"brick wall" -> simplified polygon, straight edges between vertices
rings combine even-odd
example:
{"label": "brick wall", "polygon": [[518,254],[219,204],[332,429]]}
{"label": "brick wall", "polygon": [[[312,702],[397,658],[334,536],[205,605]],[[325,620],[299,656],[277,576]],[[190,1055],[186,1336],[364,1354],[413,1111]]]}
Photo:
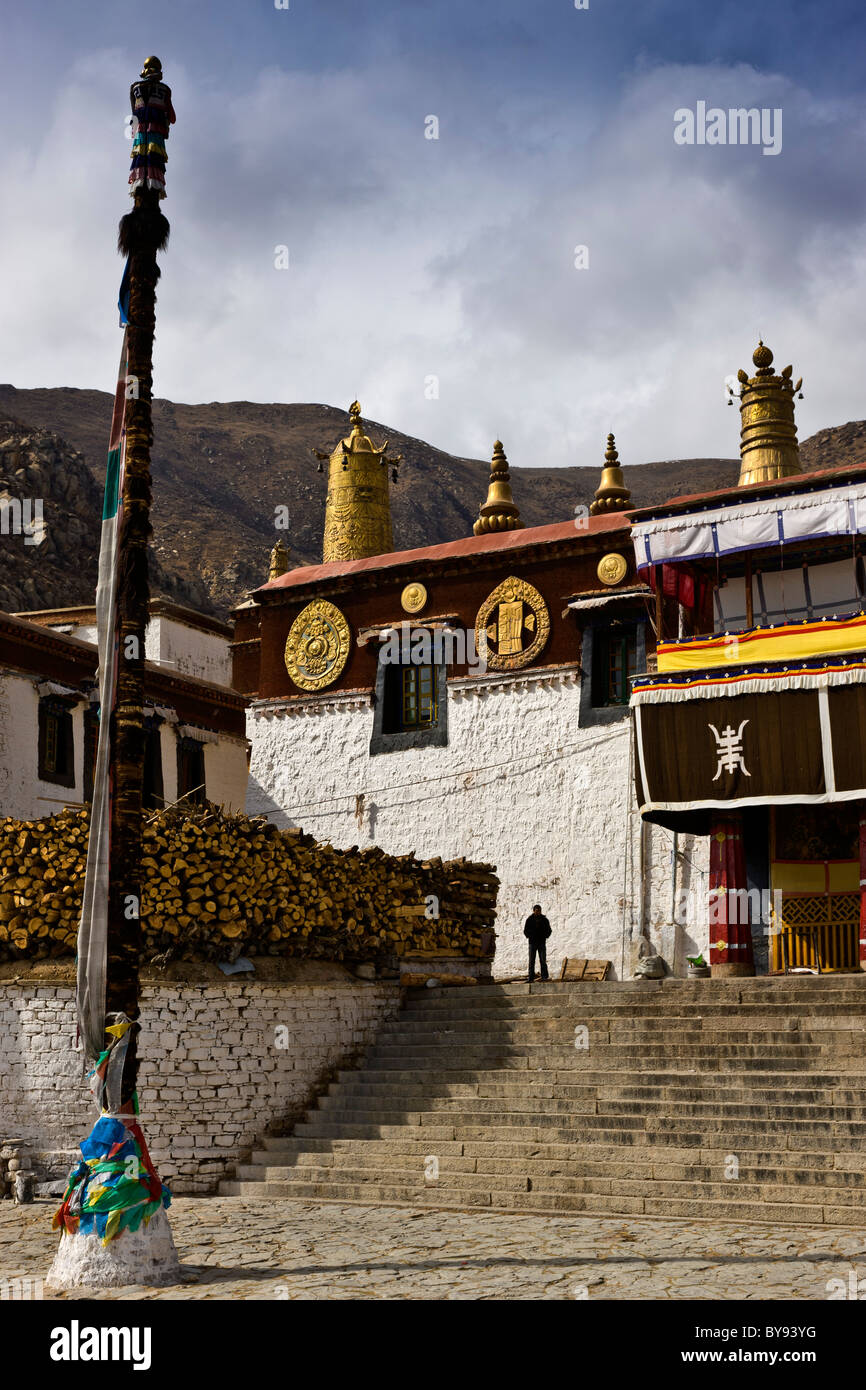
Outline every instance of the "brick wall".
{"label": "brick wall", "polygon": [[[266,1131],[290,1126],[331,1070],[343,1065],[371,1044],[382,1022],[399,1008],[397,984],[347,981],[327,984],[239,983],[232,976],[223,983],[147,983],[142,986],[142,1033],[139,1087],[144,1132],[159,1173],[178,1194],[211,1192],[231,1164],[242,1158]],[[73,985],[0,980],[0,1140],[25,1139],[42,1177],[63,1176],[97,1117],[82,1072],[82,1054],[74,1048],[76,1029]]]}

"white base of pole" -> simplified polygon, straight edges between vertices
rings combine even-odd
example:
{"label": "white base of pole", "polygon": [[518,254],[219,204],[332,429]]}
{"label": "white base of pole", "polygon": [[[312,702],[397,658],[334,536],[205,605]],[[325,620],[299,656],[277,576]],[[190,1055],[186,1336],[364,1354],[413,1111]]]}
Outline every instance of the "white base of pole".
{"label": "white base of pole", "polygon": [[106,1288],[136,1285],[163,1286],[182,1282],[180,1266],[166,1211],[161,1208],[146,1225],[133,1232],[125,1231],[104,1246],[98,1236],[91,1234],[62,1234],[58,1250],[46,1280],[46,1287],[56,1291],[80,1287]]}

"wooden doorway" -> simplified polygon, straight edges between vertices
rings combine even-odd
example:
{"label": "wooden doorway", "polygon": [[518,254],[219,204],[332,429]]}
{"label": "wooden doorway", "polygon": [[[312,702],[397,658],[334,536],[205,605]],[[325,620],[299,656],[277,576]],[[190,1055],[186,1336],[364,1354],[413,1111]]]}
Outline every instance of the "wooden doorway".
{"label": "wooden doorway", "polygon": [[772,808],[770,823],[771,842],[770,867],[771,905],[770,973],[785,973],[792,970],[811,970],[821,974],[859,971],[860,876],[859,861],[859,808],[855,802],[827,806],[785,806]]}

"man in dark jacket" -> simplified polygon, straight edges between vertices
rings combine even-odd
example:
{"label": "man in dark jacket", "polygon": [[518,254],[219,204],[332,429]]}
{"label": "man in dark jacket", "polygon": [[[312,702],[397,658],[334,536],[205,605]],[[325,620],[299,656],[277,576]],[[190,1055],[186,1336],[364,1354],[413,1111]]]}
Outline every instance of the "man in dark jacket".
{"label": "man in dark jacket", "polygon": [[529,959],[528,982],[532,983],[535,979],[535,962],[537,954],[540,965],[541,980],[545,981],[549,979],[546,957],[546,942],[551,934],[551,929],[548,919],[542,914],[541,905],[535,905],[531,915],[527,918],[524,928],[524,935],[529,941]]}

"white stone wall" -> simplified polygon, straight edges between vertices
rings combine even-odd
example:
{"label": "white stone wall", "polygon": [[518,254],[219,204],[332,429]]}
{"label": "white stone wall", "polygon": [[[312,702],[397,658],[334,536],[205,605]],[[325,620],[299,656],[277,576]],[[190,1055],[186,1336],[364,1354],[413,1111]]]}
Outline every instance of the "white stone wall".
{"label": "white stone wall", "polygon": [[148,660],[165,665],[174,672],[227,686],[231,684],[231,660],[227,637],[193,627],[163,616],[154,616],[148,621],[145,640],[145,655]]}
{"label": "white stone wall", "polygon": [[[40,818],[57,812],[65,806],[81,806],[84,793],[84,713],[87,704],[82,700],[72,708],[75,786],[67,787],[38,779],[38,719],[39,697],[34,680],[7,670],[0,675],[0,815],[24,820]],[[230,811],[243,811],[246,795],[247,773],[247,747],[245,739],[220,734],[205,746],[205,773],[207,796]],[[175,726],[167,722],[160,727],[164,799],[169,803],[177,798],[177,746]]]}
{"label": "white stone wall", "polygon": [[[244,810],[247,790],[248,768],[248,752],[246,740],[221,735],[216,742],[205,744],[205,783],[207,798],[216,804],[224,806],[226,810],[237,812]],[[173,774],[175,789],[177,780],[176,751],[173,750],[174,769]]]}
{"label": "white stone wall", "polygon": [[[269,1128],[302,1108],[327,1071],[345,1063],[371,1044],[383,1020],[397,1012],[400,992],[395,984],[354,981],[321,985],[227,983],[143,985],[140,1090],[143,1130],[158,1170],[176,1192],[212,1192],[229,1165],[242,1159]],[[82,1054],[73,1049],[76,1031],[73,985],[38,985],[0,981],[0,1139],[22,1138],[39,1158],[41,1172],[60,1177],[97,1117],[82,1072]]]}
{"label": "white stone wall", "polygon": [[68,788],[38,778],[38,720],[39,696],[33,679],[6,670],[0,677],[0,815],[24,819],[33,819],[56,813],[65,805],[80,804],[82,800],[84,747],[83,736],[84,703],[77,704],[72,711],[73,723],[75,786]]}
{"label": "white stone wall", "polygon": [[[580,678],[576,667],[454,681],[448,687],[448,746],[368,755],[374,714],[368,696],[337,694],[292,703],[259,701],[247,714],[252,749],[247,810],[268,816],[278,825],[299,825],[319,839],[342,847],[377,844],[387,852],[467,858],[496,864],[500,878],[496,975],[516,973],[527,968],[523,924],[534,903],[540,902],[554,929],[548,950],[552,974],[564,956],[610,959],[614,978],[631,977],[638,950],[641,898],[648,941],[678,974],[685,971],[685,956],[707,948],[706,907],[708,841],[689,836],[679,837],[676,883],[672,885],[672,833],[646,826],[644,891],[641,895],[640,826],[630,768],[630,719],[604,726],[580,727]],[[677,895],[693,890],[688,903],[673,901],[674,886]]]}

